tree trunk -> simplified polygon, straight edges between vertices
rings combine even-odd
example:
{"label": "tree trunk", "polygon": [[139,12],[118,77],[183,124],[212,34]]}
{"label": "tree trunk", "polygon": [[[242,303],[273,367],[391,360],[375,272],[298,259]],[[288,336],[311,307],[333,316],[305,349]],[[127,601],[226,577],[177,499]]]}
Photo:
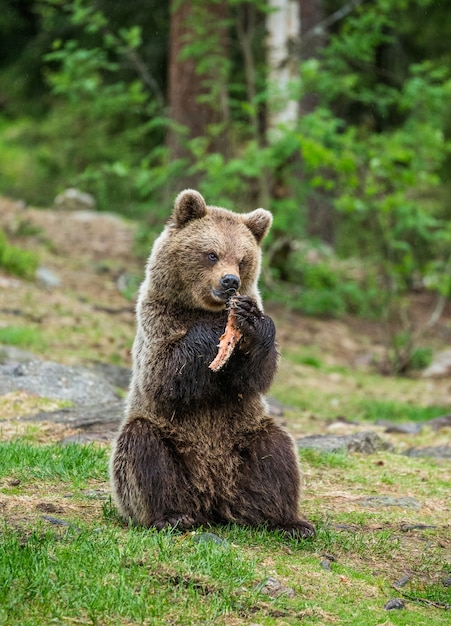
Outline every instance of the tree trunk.
{"label": "tree trunk", "polygon": [[298,46],[300,31],[300,21],[299,0],[268,0],[268,5],[272,10],[267,14],[266,24],[268,35],[267,44],[268,66],[268,82],[270,95],[268,101],[268,126],[269,134],[277,137],[277,128],[282,125],[289,128],[294,126],[299,116],[299,102],[290,95],[290,83],[299,77],[298,60]]}
{"label": "tree trunk", "polygon": [[[326,243],[333,245],[335,237],[335,213],[329,197],[325,192],[313,188],[306,197],[307,219],[307,233],[310,237],[317,238]],[[322,5],[322,0],[299,0],[301,19],[301,37],[300,60],[305,61],[318,55],[324,43],[324,34],[322,29],[314,30],[321,22],[323,16]],[[301,116],[313,112],[318,103],[315,95],[306,93],[303,97],[300,104]]]}
{"label": "tree trunk", "polygon": [[[228,33],[227,20],[229,12],[227,1],[216,3],[196,1],[188,2],[171,0],[168,88],[169,116],[174,125],[168,132],[167,141],[171,159],[184,158],[190,159],[191,155],[186,142],[196,137],[209,136],[209,147],[213,150],[221,146],[220,152],[224,152],[224,132],[209,133],[213,125],[225,125],[228,118],[228,104],[225,73],[228,56]],[[219,71],[214,59],[219,59],[222,71]]]}

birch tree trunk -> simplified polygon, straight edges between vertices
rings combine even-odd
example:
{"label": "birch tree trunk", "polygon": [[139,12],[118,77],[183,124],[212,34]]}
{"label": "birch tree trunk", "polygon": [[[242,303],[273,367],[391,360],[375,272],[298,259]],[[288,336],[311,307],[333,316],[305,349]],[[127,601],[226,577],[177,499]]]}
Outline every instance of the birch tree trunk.
{"label": "birch tree trunk", "polygon": [[268,108],[268,125],[269,135],[277,135],[277,128],[281,126],[293,127],[299,115],[299,101],[290,94],[290,84],[299,78],[299,72],[298,53],[300,29],[300,11],[299,0],[268,0],[268,4],[271,10],[268,14],[266,20],[267,34],[268,82],[269,89]]}

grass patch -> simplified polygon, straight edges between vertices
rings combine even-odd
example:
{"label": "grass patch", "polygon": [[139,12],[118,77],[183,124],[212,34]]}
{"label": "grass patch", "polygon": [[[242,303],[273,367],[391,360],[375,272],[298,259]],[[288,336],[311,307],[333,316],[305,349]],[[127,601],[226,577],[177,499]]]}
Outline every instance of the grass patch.
{"label": "grass patch", "polygon": [[46,343],[39,329],[31,327],[7,326],[0,329],[0,343],[17,346],[24,348],[40,351],[46,348]]}
{"label": "grass patch", "polygon": [[244,558],[238,549],[194,542],[166,533],[128,529],[124,531],[116,527],[96,529],[83,527],[79,533],[70,528],[62,533],[45,529],[40,525],[27,534],[9,530],[2,534],[4,560],[0,556],[3,596],[0,603],[9,620],[8,624],[59,623],[74,619],[83,623],[133,624],[212,623],[216,615],[225,614],[237,607],[237,601],[246,602],[252,597],[255,573],[253,560]]}
{"label": "grass patch", "polygon": [[[49,412],[72,406],[72,402],[65,400],[59,400],[48,398],[42,398],[30,393],[22,391],[13,391],[0,396],[0,430],[2,426],[2,420],[9,420],[19,415],[29,415],[41,412]],[[32,436],[31,430],[28,436]]]}
{"label": "grass patch", "polygon": [[17,438],[16,440],[0,443],[1,462],[0,467],[0,479],[11,476],[20,481],[23,488],[35,481],[45,481],[49,483],[69,482],[75,487],[79,488],[85,486],[89,480],[107,480],[107,453],[105,449],[94,445],[82,446],[75,444],[68,444],[63,446],[54,444],[48,445],[35,445]]}
{"label": "grass patch", "polygon": [[439,416],[442,416],[448,413],[449,409],[445,407],[431,406],[424,407],[415,405],[390,401],[371,400],[363,399],[360,403],[360,408],[363,418],[372,421],[383,420],[395,422],[424,422]]}
{"label": "grass patch", "polygon": [[34,278],[38,263],[38,259],[36,254],[30,251],[9,244],[5,234],[0,228],[0,267],[4,269],[8,272],[19,276],[23,278],[31,279]]}
{"label": "grass patch", "polygon": [[[414,575],[407,594],[441,603],[449,590],[440,584],[448,569],[445,546],[450,546],[446,528],[437,510],[431,512],[436,528],[421,532],[401,532],[400,523],[413,517],[408,511],[370,510],[359,507],[356,497],[379,491],[382,474],[396,473],[400,476],[396,491],[420,498],[427,492],[438,501],[445,498],[448,480],[444,472],[441,485],[431,485],[438,472],[429,461],[382,454],[370,458],[302,451],[302,465],[308,481],[302,504],[317,527],[317,541],[286,541],[276,533],[234,526],[204,529],[219,535],[223,543],[193,541],[193,533],[162,532],[123,525],[109,499],[97,499],[85,491],[94,484],[107,488],[108,449],[90,445],[39,445],[18,439],[0,445],[0,495],[5,521],[0,526],[0,623],[15,626],[40,626],[77,623],[110,625],[147,624],[215,624],[233,626],[254,623],[270,626],[331,623],[360,625],[390,623],[397,626],[447,624],[448,612],[424,602],[406,600],[408,610],[387,613],[383,608],[386,601],[397,594],[390,586],[407,570]],[[51,525],[37,506],[43,497],[59,506],[55,516],[66,525]],[[263,582],[271,576],[292,592],[274,598],[263,591]],[[428,521],[428,516],[421,511],[419,519]],[[329,569],[321,567],[325,559],[329,561]]]}
{"label": "grass patch", "polygon": [[345,452],[329,453],[321,452],[317,450],[305,448],[299,450],[300,460],[306,462],[309,466],[316,467],[322,467],[330,469],[337,468],[346,469],[352,467],[353,463],[352,459]]}

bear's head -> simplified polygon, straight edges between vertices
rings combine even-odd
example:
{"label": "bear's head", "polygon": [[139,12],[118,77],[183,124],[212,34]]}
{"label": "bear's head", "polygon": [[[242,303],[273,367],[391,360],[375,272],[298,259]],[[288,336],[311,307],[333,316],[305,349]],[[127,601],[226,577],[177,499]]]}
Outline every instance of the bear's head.
{"label": "bear's head", "polygon": [[155,242],[148,262],[146,287],[147,295],[188,308],[218,311],[224,309],[230,296],[237,292],[254,298],[261,307],[261,302],[257,287],[261,260],[261,243],[272,223],[272,213],[260,208],[245,214],[234,213],[226,209],[207,205],[201,194],[194,190],[187,189],[177,196],[172,216],[165,229]]}

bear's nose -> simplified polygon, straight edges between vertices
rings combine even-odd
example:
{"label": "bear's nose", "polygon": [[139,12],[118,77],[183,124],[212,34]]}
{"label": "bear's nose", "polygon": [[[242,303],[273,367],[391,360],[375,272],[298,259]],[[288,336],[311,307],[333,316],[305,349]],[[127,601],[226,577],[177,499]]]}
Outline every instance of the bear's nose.
{"label": "bear's nose", "polygon": [[220,283],[222,288],[226,291],[232,290],[233,291],[237,291],[240,285],[240,279],[236,275],[230,274],[226,274],[221,278]]}

